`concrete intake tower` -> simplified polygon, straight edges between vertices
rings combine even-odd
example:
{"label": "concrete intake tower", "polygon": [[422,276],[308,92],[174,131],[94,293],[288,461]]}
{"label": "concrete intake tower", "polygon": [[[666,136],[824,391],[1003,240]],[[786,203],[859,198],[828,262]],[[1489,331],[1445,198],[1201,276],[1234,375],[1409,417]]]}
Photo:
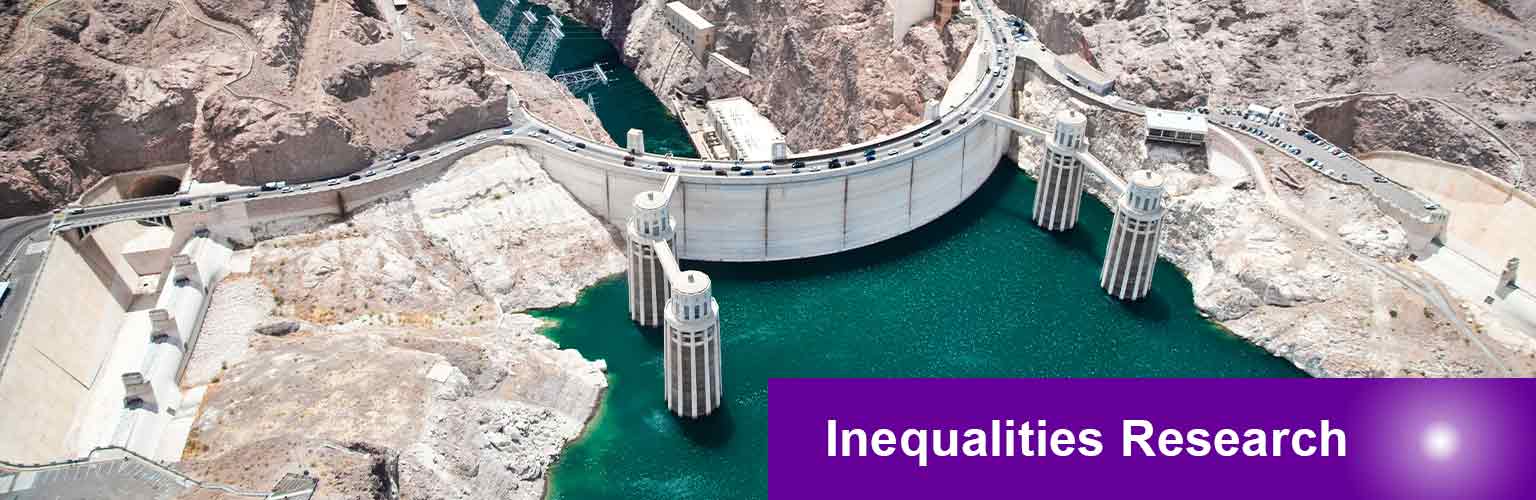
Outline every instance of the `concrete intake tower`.
{"label": "concrete intake tower", "polygon": [[1114,221],[1101,273],[1101,287],[1119,300],[1137,300],[1146,296],[1150,290],[1153,274],[1158,258],[1158,249],[1165,210],[1163,203],[1165,177],[1149,170],[1139,170],[1131,173],[1127,180],[1127,187],[1116,204]]}
{"label": "concrete intake tower", "polygon": [[1086,118],[1082,113],[1071,110],[1063,110],[1057,114],[1054,134],[1046,138],[1046,153],[1038,172],[1038,182],[1034,200],[1032,220],[1040,227],[1050,231],[1065,231],[1074,228],[1078,219],[1084,180],[1084,168],[1077,156],[1087,149],[1083,137],[1086,125]]}
{"label": "concrete intake tower", "polygon": [[656,250],[657,242],[672,244],[674,236],[673,221],[667,208],[668,200],[660,191],[647,191],[636,194],[633,201],[634,213],[626,225],[627,240],[626,251],[629,261],[627,271],[630,315],[632,320],[645,327],[657,327],[662,325],[663,309],[670,292],[666,272]]}
{"label": "concrete intake tower", "polygon": [[672,285],[672,298],[668,303],[665,314],[664,365],[665,398],[669,409],[675,414],[683,417],[696,418],[709,415],[722,405],[722,386],[718,305],[713,297],[709,277],[698,271],[684,271]]}

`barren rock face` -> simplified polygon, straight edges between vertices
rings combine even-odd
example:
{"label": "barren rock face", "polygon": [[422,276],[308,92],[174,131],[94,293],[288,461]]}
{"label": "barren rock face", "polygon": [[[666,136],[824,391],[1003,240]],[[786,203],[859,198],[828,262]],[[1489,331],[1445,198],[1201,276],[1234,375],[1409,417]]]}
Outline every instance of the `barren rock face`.
{"label": "barren rock face", "polygon": [[1421,99],[1407,99],[1397,96],[1363,96],[1322,102],[1299,109],[1307,120],[1311,129],[1341,147],[1354,151],[1398,150],[1478,168],[1515,185],[1529,189],[1533,182],[1532,173],[1517,163],[1504,147],[1493,140],[1475,124],[1441,104]]}
{"label": "barren rock face", "polygon": [[664,24],[661,4],[618,0],[571,0],[554,5],[599,28],[620,48],[643,82],[666,100],[674,87],[692,92],[702,91],[712,98],[745,96],[776,124],[794,150],[824,149],[892,132],[917,123],[926,100],[941,98],[950,77],[958,68],[974,38],[975,27],[964,19],[951,23],[941,32],[930,22],[918,24],[893,43],[890,11],[883,0],[777,1],[712,0],[692,5],[717,26],[717,51],[750,70],[750,79],[721,69],[718,62],[710,62],[708,71]]}
{"label": "barren rock face", "polygon": [[593,413],[607,382],[600,366],[540,335],[543,322],[519,311],[569,302],[584,287],[623,268],[624,257],[605,227],[553,181],[521,147],[494,146],[462,158],[439,179],[314,230],[261,241],[252,251],[251,273],[228,277],[216,290],[203,334],[214,343],[193,353],[188,375],[212,385],[180,468],[207,480],[253,488],[267,488],[285,473],[309,472],[321,481],[320,499],[388,498],[541,499],[548,469]]}
{"label": "barren rock face", "polygon": [[[1521,1],[1460,2],[1449,0],[1372,1],[1318,0],[1297,3],[1272,0],[1174,0],[1168,1],[1002,0],[999,5],[1031,22],[1046,45],[1057,53],[1081,53],[1115,77],[1119,95],[1155,107],[1182,109],[1206,104],[1302,106],[1313,126],[1340,132],[1328,137],[1361,147],[1357,153],[1377,148],[1400,149],[1480,168],[1529,189],[1536,173],[1515,164],[1536,162],[1536,3]],[[1400,93],[1403,99],[1374,97],[1315,105],[1314,98],[1360,92]],[[1475,123],[1421,97],[1440,98],[1465,112]],[[1484,127],[1501,136],[1516,152],[1492,139]]]}
{"label": "barren rock face", "polygon": [[[198,180],[252,184],[275,180],[301,181],[355,172],[379,153],[417,148],[505,123],[506,87],[502,78],[530,91],[559,94],[565,92],[542,75],[521,72],[509,50],[480,18],[472,1],[415,0],[405,15],[381,9],[375,0],[191,0],[182,3],[139,0],[95,0],[51,3],[23,26],[21,16],[42,5],[9,3],[0,9],[0,58],[7,70],[0,73],[0,218],[35,212],[66,203],[106,174],[167,164],[190,163]],[[572,126],[595,121],[588,110],[567,106],[565,93],[554,100]]]}

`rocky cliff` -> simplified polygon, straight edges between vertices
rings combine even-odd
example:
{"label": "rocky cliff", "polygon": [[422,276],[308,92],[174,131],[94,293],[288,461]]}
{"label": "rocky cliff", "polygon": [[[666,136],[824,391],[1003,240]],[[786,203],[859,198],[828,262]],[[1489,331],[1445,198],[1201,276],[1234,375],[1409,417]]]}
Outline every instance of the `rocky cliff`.
{"label": "rocky cliff", "polygon": [[662,20],[663,3],[626,0],[554,0],[551,5],[599,28],[620,50],[644,83],[668,103],[675,90],[715,98],[745,96],[784,133],[792,150],[814,150],[860,141],[917,123],[926,100],[940,98],[976,36],[973,21],[961,18],[939,30],[932,21],[919,23],[893,42],[891,13],[885,0],[791,0],[768,2],[737,0],[697,0],[685,2],[717,26],[717,52],[750,70],[750,77],[726,70],[717,62],[698,60]]}
{"label": "rocky cliff", "polygon": [[[1089,150],[1122,176],[1135,169],[1152,169],[1167,178],[1168,206],[1160,255],[1181,269],[1192,284],[1196,306],[1231,332],[1286,359],[1312,375],[1324,377],[1427,377],[1528,376],[1536,372],[1536,341],[1522,335],[1491,334],[1475,319],[1476,309],[1454,301],[1444,310],[1416,289],[1435,283],[1407,265],[1406,239],[1401,226],[1380,211],[1361,188],[1336,183],[1254,142],[1239,139],[1237,147],[1212,139],[1207,149],[1143,142],[1139,117],[1089,108]],[[1064,89],[1030,77],[1016,100],[1024,120],[1046,125],[1057,110],[1077,106]],[[1039,144],[1023,143],[1018,154],[1026,169],[1033,170],[1045,153]],[[1102,203],[1113,204],[1092,176],[1089,183]],[[1463,331],[1449,313],[1468,319],[1473,326]],[[1256,162],[1244,162],[1244,153],[1255,156]]]}
{"label": "rocky cliff", "polygon": [[189,364],[188,381],[212,384],[180,467],[205,479],[254,488],[270,485],[285,473],[307,471],[321,480],[320,498],[542,498],[547,471],[567,442],[579,435],[607,384],[602,364],[560,348],[539,333],[544,323],[524,311],[572,302],[579,290],[623,269],[624,258],[611,233],[546,174],[523,148],[495,146],[462,158],[439,179],[392,198],[366,206],[343,220],[321,220],[318,229],[262,240],[251,251],[249,272],[229,276],[216,290],[201,342]]}
{"label": "rocky cliff", "polygon": [[517,71],[515,58],[467,0],[418,0],[398,14],[384,0],[103,0],[99,1],[10,3],[0,11],[0,57],[8,70],[0,74],[0,217],[40,211],[68,202],[103,175],[163,164],[189,163],[197,180],[250,184],[273,180],[306,180],[355,171],[379,153],[409,149],[505,123],[506,80],[526,86],[554,85],[541,75]]}
{"label": "rocky cliff", "polygon": [[[1115,0],[1002,0],[1003,7],[1033,23],[1046,45],[1058,53],[1083,53],[1116,78],[1119,95],[1156,107],[1182,109],[1210,103],[1241,106],[1250,103],[1287,106],[1325,96],[1363,92],[1402,93],[1403,99],[1370,99],[1357,105],[1334,106],[1308,118],[1335,142],[1370,148],[1408,149],[1448,161],[1469,161],[1516,184],[1529,186],[1534,174],[1520,165],[1536,159],[1536,32],[1536,2],[1426,0],[1386,1],[1326,0],[1295,2],[1272,0]],[[1476,124],[1425,98],[1437,98],[1463,110]],[[1406,148],[1427,139],[1447,147]],[[1499,144],[1483,127],[1501,135],[1516,151]]]}

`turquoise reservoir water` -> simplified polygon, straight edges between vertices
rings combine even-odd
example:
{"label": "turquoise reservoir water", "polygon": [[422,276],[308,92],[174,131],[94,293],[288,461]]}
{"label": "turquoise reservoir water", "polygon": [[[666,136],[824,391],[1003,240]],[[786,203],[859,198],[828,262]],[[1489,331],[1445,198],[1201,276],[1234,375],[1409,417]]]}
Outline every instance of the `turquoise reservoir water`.
{"label": "turquoise reservoir water", "polygon": [[563,346],[607,362],[611,388],[588,434],[569,448],[552,473],[553,499],[667,499],[762,498],[766,496],[767,382],[770,377],[1288,377],[1304,375],[1292,366],[1197,316],[1190,285],[1171,264],[1159,263],[1151,297],[1128,305],[1108,298],[1096,285],[1112,215],[1102,205],[1085,200],[1080,227],[1066,234],[1051,234],[1035,228],[1028,218],[1035,182],[1006,160],[983,188],[957,210],[908,235],[861,250],[828,257],[781,263],[741,264],[684,263],[684,267],[708,272],[721,307],[725,406],[722,413],[696,423],[673,418],[663,406],[660,333],[636,327],[628,320],[624,278],[610,279],[586,291],[575,305],[539,313],[557,324],[546,333]]}
{"label": "turquoise reservoir water", "polygon": [[[1159,263],[1151,297],[1129,305],[1107,298],[1096,283],[1112,216],[1104,206],[1085,200],[1079,227],[1066,234],[1045,233],[1028,221],[1035,183],[1006,160],[980,191],[953,212],[903,237],[841,255],[789,262],[750,264],[683,263],[711,275],[722,318],[725,407],[711,418],[687,422],[670,416],[662,400],[659,332],[638,328],[628,320],[624,277],[611,278],[585,291],[574,305],[536,313],[554,323],[545,333],[563,346],[608,363],[610,388],[589,432],[567,449],[551,475],[550,494],[556,499],[750,499],[766,497],[767,380],[774,377],[1302,377],[1293,366],[1225,332],[1196,314],[1190,284],[1168,263]],[[631,127],[646,129],[649,150],[690,156],[695,154],[681,126],[620,61],[616,52],[593,31],[565,18],[565,37],[550,66],[552,74],[604,61],[613,72],[613,86],[594,88],[599,118],[618,142]],[[548,18],[548,9],[535,5],[539,20],[525,40],[508,42],[526,52]],[[480,0],[481,11],[491,22],[501,3]]]}
{"label": "turquoise reservoir water", "polygon": [[[576,95],[584,99],[591,98],[595,105],[594,109],[609,136],[621,145],[625,144],[627,131],[632,128],[645,130],[647,152],[688,157],[699,157],[681,124],[671,116],[669,111],[623,62],[618,51],[596,31],[571,18],[554,16],[549,8],[524,1],[511,9],[511,21],[503,28],[498,26],[510,46],[519,53],[530,70],[540,69],[530,61],[551,19],[560,18],[564,37],[560,39],[546,73],[553,75],[568,71],[590,68],[598,63],[608,72],[609,84],[593,87]],[[504,3],[500,0],[475,0],[484,19],[493,26]],[[526,11],[537,17],[524,36],[518,37],[521,25],[527,24],[523,15]]]}

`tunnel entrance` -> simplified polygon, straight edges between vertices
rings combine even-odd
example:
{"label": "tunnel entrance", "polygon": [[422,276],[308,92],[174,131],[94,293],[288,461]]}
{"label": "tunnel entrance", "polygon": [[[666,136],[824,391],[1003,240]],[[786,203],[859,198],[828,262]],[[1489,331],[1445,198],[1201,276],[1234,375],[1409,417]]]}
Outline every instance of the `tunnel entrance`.
{"label": "tunnel entrance", "polygon": [[181,179],[167,175],[146,175],[133,181],[129,188],[124,194],[126,198],[141,198],[174,194],[180,190]]}

